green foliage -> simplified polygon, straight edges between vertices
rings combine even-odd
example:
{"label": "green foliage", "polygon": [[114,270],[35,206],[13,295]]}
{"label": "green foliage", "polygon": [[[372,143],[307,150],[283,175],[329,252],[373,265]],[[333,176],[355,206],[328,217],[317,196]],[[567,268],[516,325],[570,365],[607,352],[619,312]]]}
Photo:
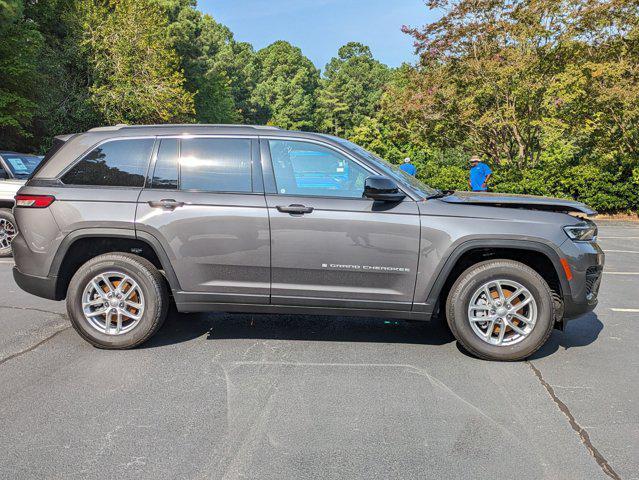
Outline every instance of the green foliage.
{"label": "green foliage", "polygon": [[30,126],[37,107],[36,87],[38,83],[37,72],[37,58],[42,46],[42,37],[33,24],[20,16],[22,6],[12,2],[1,2],[2,12],[0,19],[0,78],[0,141],[9,148],[15,147],[21,140],[30,135],[28,130]]}
{"label": "green foliage", "polygon": [[222,52],[230,48],[234,42],[232,34],[228,28],[216,22],[213,18],[194,9],[193,2],[186,0],[156,0],[169,17],[168,33],[180,60],[180,64],[186,79],[185,88],[194,95],[196,121],[203,123],[231,123],[241,120],[232,91],[232,83],[220,59]]}
{"label": "green foliage", "polygon": [[340,136],[350,136],[356,127],[362,124],[364,120],[375,115],[385,85],[389,77],[389,71],[387,67],[374,59],[369,48],[361,43],[351,42],[341,47],[338,52],[338,56],[330,61],[326,66],[324,74],[319,91],[317,112],[319,129]]}
{"label": "green foliage", "polygon": [[0,0],[0,147],[43,152],[54,135],[84,130],[107,123],[141,123],[186,122],[270,124],[292,129],[317,130],[345,137],[398,164],[408,155],[418,167],[418,177],[441,189],[467,189],[469,155],[478,154],[493,167],[492,191],[568,197],[584,201],[604,213],[639,209],[639,9],[635,0],[594,1],[590,0],[428,0],[425,5],[438,11],[437,20],[422,27],[404,30],[413,37],[420,61],[391,70],[373,58],[368,46],[352,42],[342,46],[322,74],[296,47],[280,40],[256,53],[249,43],[237,42],[229,28],[197,10],[196,0]]}
{"label": "green foliage", "polygon": [[315,94],[319,81],[319,72],[309,59],[302,54],[301,50],[284,41],[278,41],[257,52],[255,69],[259,72],[255,88],[251,98],[257,109],[257,120],[261,123],[265,123],[288,129],[309,130],[314,127]]}
{"label": "green foliage", "polygon": [[91,66],[92,83],[90,89],[92,101],[108,123],[156,123],[189,121],[194,113],[193,95],[184,89],[185,80],[182,72],[177,69],[179,58],[172,47],[166,27],[167,21],[159,7],[150,0],[113,0],[106,2],[98,0],[84,0],[82,5],[83,27],[82,43]]}
{"label": "green foliage", "polygon": [[2,29],[14,22],[21,17],[24,5],[22,0],[0,0],[0,29]]}

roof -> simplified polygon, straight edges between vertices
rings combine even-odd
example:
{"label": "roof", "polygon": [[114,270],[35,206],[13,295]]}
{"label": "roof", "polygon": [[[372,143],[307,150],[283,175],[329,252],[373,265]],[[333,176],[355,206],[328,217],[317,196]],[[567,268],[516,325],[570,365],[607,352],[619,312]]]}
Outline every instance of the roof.
{"label": "roof", "polygon": [[99,139],[104,139],[112,137],[156,136],[171,135],[205,135],[209,134],[226,135],[242,135],[253,136],[270,134],[285,137],[293,137],[328,141],[332,142],[331,138],[319,133],[304,131],[287,130],[272,126],[254,125],[208,124],[197,124],[168,124],[146,125],[120,125],[99,127],[91,129],[82,135]]}
{"label": "roof", "polygon": [[282,138],[318,140],[340,147],[335,138],[318,133],[286,130],[270,126],[210,124],[173,124],[161,125],[139,125],[135,126],[123,125],[108,126],[95,128],[81,134],[66,136],[59,139],[66,141],[65,146],[48,161],[36,175],[40,178],[53,178],[66,166],[70,160],[78,157],[100,142],[112,139],[164,136],[201,135],[211,135],[253,137],[262,136],[274,136]]}

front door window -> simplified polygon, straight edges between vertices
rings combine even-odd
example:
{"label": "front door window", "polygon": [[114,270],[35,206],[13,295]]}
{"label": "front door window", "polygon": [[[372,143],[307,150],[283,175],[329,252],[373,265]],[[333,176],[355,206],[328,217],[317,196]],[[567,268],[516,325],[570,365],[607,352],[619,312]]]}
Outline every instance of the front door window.
{"label": "front door window", "polygon": [[312,196],[354,198],[362,198],[365,179],[372,174],[354,161],[332,149],[312,143],[300,141],[269,140],[271,154],[277,190],[280,195]]}

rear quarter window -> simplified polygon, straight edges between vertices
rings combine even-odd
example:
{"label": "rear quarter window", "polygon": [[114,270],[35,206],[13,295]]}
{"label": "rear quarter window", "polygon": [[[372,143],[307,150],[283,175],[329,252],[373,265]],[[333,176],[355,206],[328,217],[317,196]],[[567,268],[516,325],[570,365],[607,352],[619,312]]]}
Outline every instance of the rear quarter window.
{"label": "rear quarter window", "polygon": [[146,171],[151,155],[155,139],[132,139],[108,141],[95,148],[70,169],[62,178],[63,183],[69,185],[96,186],[142,187],[145,181]]}

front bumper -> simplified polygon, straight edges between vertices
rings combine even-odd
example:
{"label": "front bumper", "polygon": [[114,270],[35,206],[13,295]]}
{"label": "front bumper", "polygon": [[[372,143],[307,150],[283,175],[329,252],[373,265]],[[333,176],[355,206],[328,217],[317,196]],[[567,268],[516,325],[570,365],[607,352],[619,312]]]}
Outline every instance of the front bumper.
{"label": "front bumper", "polygon": [[594,310],[598,303],[598,294],[603,275],[605,256],[599,245],[594,242],[574,242],[569,240],[561,246],[562,253],[570,266],[573,278],[569,281],[570,291],[563,292],[564,308],[564,316],[566,320],[572,319]]}
{"label": "front bumper", "polygon": [[40,277],[21,273],[15,265],[13,268],[13,277],[18,286],[23,290],[31,294],[51,300],[59,300],[56,295],[57,277]]}

